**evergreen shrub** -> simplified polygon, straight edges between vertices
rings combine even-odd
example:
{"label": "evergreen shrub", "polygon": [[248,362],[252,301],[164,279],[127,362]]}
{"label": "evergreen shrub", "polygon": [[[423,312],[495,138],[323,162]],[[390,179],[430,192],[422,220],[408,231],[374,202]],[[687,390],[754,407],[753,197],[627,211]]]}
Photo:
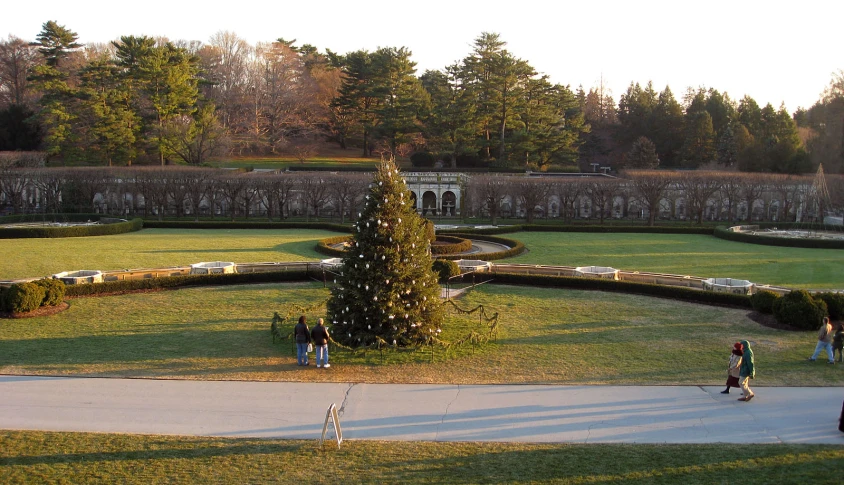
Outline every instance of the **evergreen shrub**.
{"label": "evergreen shrub", "polygon": [[55,306],[60,304],[64,298],[66,290],[66,284],[60,280],[49,278],[46,278],[32,282],[35,284],[45,289],[45,295],[41,305],[44,306]]}
{"label": "evergreen shrub", "polygon": [[455,236],[439,235],[435,237],[438,243],[446,243],[444,244],[436,244],[431,246],[431,253],[436,256],[441,255],[461,253],[471,250],[472,246],[471,240]]}
{"label": "evergreen shrub", "polygon": [[754,310],[760,313],[769,314],[773,314],[773,306],[775,302],[780,296],[773,292],[765,290],[761,290],[750,296],[750,301]]}
{"label": "evergreen shrub", "polygon": [[450,277],[455,276],[460,274],[460,269],[458,265],[454,261],[448,260],[435,260],[432,264],[432,270],[439,274],[439,282],[447,281]]}
{"label": "evergreen shrub", "polygon": [[24,313],[34,311],[40,307],[45,297],[45,289],[42,287],[33,283],[26,282],[11,285],[5,293],[5,310],[14,313]]}
{"label": "evergreen shrub", "polygon": [[844,293],[823,292],[815,294],[813,298],[822,300],[826,303],[829,317],[834,320],[840,320],[844,319]]}
{"label": "evergreen shrub", "polygon": [[805,290],[795,290],[776,300],[773,305],[773,314],[776,318],[778,322],[795,328],[807,330],[814,330],[819,328],[822,322],[823,317],[827,315],[827,307],[825,302],[820,299],[815,299]]}
{"label": "evergreen shrub", "polygon": [[410,158],[413,167],[433,167],[436,160],[435,155],[429,152],[425,151],[419,151],[412,154]]}

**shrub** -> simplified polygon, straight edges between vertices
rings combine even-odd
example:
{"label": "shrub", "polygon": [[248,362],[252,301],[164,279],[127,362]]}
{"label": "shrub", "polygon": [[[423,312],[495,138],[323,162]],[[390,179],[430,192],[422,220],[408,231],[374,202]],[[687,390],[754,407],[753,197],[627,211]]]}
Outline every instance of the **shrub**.
{"label": "shrub", "polygon": [[819,328],[822,322],[823,317],[827,315],[827,310],[826,303],[821,299],[816,300],[805,290],[796,290],[791,292],[775,301],[773,305],[773,313],[779,323],[806,330],[813,330]]}
{"label": "shrub", "polygon": [[435,157],[432,153],[425,151],[420,151],[412,154],[410,157],[411,162],[414,167],[433,167],[435,163]]}
{"label": "shrub", "polygon": [[19,313],[24,313],[34,311],[40,307],[45,297],[45,289],[42,287],[33,283],[21,283],[13,284],[5,293],[5,308],[8,312]]}
{"label": "shrub", "polygon": [[750,298],[751,305],[755,311],[766,314],[773,314],[773,305],[780,296],[772,291],[762,290],[753,294]]}
{"label": "shrub", "polygon": [[445,281],[449,278],[460,274],[460,270],[458,265],[454,261],[446,260],[435,260],[432,264],[432,270],[439,273],[439,281]]}
{"label": "shrub", "polygon": [[844,293],[839,293],[825,292],[823,293],[819,293],[814,296],[815,299],[822,299],[826,304],[830,319],[841,320],[844,316]]}
{"label": "shrub", "polygon": [[33,282],[35,284],[45,289],[45,295],[41,305],[44,306],[54,306],[58,305],[63,301],[66,290],[66,286],[62,281],[57,279],[46,278]]}
{"label": "shrub", "polygon": [[461,253],[471,250],[472,246],[471,240],[453,236],[437,235],[436,237],[436,241],[441,244],[435,244],[431,246],[431,253],[434,255],[441,255]]}

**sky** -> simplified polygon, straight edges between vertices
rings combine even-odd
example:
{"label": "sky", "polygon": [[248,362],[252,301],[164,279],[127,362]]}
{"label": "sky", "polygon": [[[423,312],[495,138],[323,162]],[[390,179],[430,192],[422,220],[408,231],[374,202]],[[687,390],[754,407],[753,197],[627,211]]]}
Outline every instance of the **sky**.
{"label": "sky", "polygon": [[341,53],[362,49],[374,50],[380,47],[408,47],[420,75],[427,70],[441,69],[468,56],[474,41],[482,32],[498,33],[513,55],[527,61],[540,73],[548,75],[551,82],[588,89],[604,82],[617,102],[631,82],[652,83],[658,92],[669,86],[680,103],[687,88],[714,88],[736,100],[748,94],[761,106],[770,103],[777,109],[783,102],[789,112],[814,105],[834,74],[844,68],[844,58],[839,23],[844,11],[844,2],[829,0],[804,0],[797,2],[744,0],[676,1],[641,0],[637,1],[435,0],[415,2],[375,0],[357,1],[318,0],[230,1],[209,0],[202,2],[165,1],[123,2],[92,0],[66,1],[42,0],[35,2],[14,2],[3,7],[0,19],[0,38],[11,35],[33,41],[46,20],[54,20],[77,33],[81,43],[105,43],[125,35],[145,35],[206,42],[219,31],[230,31],[252,44],[283,38]]}

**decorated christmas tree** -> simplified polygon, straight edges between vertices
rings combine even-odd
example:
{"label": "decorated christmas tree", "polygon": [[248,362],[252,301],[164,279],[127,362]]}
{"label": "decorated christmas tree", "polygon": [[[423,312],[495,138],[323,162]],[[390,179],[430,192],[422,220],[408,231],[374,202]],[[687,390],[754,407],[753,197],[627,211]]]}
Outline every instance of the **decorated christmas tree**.
{"label": "decorated christmas tree", "polygon": [[332,338],[342,344],[352,347],[368,346],[378,343],[390,345],[409,346],[424,344],[440,332],[443,316],[443,310],[437,276],[431,269],[430,240],[426,230],[426,221],[417,213],[405,182],[392,160],[381,161],[365,201],[365,206],[354,225],[352,240],[327,306],[328,320],[333,327]]}

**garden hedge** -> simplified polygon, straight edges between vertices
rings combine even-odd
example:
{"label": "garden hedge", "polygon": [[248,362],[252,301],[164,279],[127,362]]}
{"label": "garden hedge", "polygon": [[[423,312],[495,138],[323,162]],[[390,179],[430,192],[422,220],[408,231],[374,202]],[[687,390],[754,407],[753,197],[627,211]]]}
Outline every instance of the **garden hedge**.
{"label": "garden hedge", "polygon": [[773,305],[780,297],[779,295],[773,292],[765,290],[760,290],[750,296],[751,305],[755,311],[766,314],[773,314]]}
{"label": "garden hedge", "polygon": [[297,281],[306,281],[317,276],[318,271],[298,270],[254,273],[239,273],[200,275],[193,275],[114,281],[90,284],[68,285],[65,295],[69,297],[78,297],[143,290],[155,290],[179,288],[194,286],[214,286]]}
{"label": "garden hedge", "polygon": [[431,253],[435,256],[447,255],[465,252],[471,250],[472,246],[471,240],[451,235],[439,235],[435,237],[437,241],[446,244],[432,245],[431,248]]}
{"label": "garden hedge", "polygon": [[492,235],[469,233],[449,233],[450,236],[455,236],[468,239],[472,239],[497,243],[510,247],[510,249],[491,253],[464,255],[449,255],[437,256],[438,259],[458,260],[459,259],[474,259],[486,261],[491,261],[516,256],[524,252],[526,248],[523,243],[517,240],[500,237]]}
{"label": "garden hedge", "polygon": [[144,227],[148,228],[187,229],[311,229],[350,233],[352,229],[351,224],[342,224],[323,222],[298,222],[244,221],[228,221],[224,220],[210,221],[205,220],[201,221],[189,221],[167,220],[161,221],[149,219],[144,219]]}
{"label": "garden hedge", "polygon": [[813,295],[814,300],[820,299],[826,303],[829,317],[834,320],[840,320],[844,319],[844,293],[823,292],[821,293],[817,293]]}
{"label": "garden hedge", "polygon": [[491,283],[581,289],[628,293],[675,299],[697,303],[732,306],[751,308],[750,298],[745,295],[705,291],[684,287],[679,287],[595,278],[545,275],[531,275],[511,273],[496,273],[489,274],[492,278]]}
{"label": "garden hedge", "polygon": [[343,258],[346,254],[345,250],[332,247],[331,246],[348,241],[351,241],[352,237],[350,234],[345,236],[339,236],[331,237],[320,240],[315,249],[318,252],[327,256]]}
{"label": "garden hedge", "polygon": [[[31,238],[53,238],[74,237],[101,236],[119,234],[130,232],[137,231],[143,228],[144,224],[143,219],[137,218],[130,221],[107,223],[97,225],[85,226],[55,227],[0,227],[0,239]],[[106,217],[99,220],[107,219]]]}
{"label": "garden hedge", "polygon": [[839,240],[786,238],[734,232],[728,230],[723,226],[718,226],[713,233],[714,236],[723,239],[738,242],[765,245],[787,247],[829,249],[844,249],[844,239]]}

